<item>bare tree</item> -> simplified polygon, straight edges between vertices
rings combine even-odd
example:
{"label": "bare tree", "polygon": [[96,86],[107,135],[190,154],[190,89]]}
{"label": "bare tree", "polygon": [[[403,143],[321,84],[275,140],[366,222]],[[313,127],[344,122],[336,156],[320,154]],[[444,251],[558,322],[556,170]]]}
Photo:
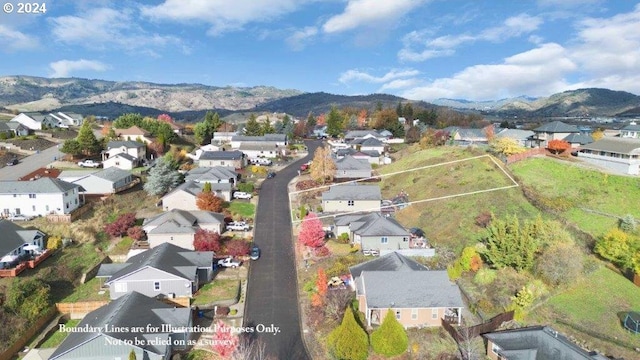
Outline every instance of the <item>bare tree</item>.
{"label": "bare tree", "polygon": [[479,346],[478,335],[471,330],[471,326],[465,321],[463,321],[461,326],[456,328],[459,338],[457,342],[459,350],[463,359],[468,360],[479,360],[480,358],[481,350]]}
{"label": "bare tree", "polygon": [[231,360],[275,360],[267,354],[266,350],[266,346],[264,342],[255,338],[251,336],[241,336],[238,346],[235,351],[231,356]]}
{"label": "bare tree", "polygon": [[338,290],[333,290],[329,291],[326,297],[325,312],[325,316],[333,320],[338,321],[342,319],[344,312],[353,296],[351,291],[347,289],[340,289]]}

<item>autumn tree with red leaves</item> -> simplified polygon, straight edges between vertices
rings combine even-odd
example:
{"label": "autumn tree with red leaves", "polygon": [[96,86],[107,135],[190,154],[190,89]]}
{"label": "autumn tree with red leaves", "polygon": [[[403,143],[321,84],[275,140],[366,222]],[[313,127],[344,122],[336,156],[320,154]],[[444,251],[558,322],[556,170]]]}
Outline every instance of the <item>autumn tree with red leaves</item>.
{"label": "autumn tree with red leaves", "polygon": [[314,248],[318,248],[324,245],[325,241],[325,233],[323,229],[321,220],[317,216],[315,213],[309,213],[303,220],[301,224],[301,229],[299,234],[298,239],[300,243],[306,246]]}
{"label": "autumn tree with red leaves", "polygon": [[554,139],[549,141],[547,146],[548,150],[555,154],[559,154],[570,148],[571,148],[571,146],[567,141],[558,139]]}
{"label": "autumn tree with red leaves", "polygon": [[120,237],[126,235],[129,229],[134,226],[136,219],[134,213],[126,213],[121,215],[113,222],[105,226],[104,231],[111,236],[116,237]]}
{"label": "autumn tree with red leaves", "polygon": [[202,229],[198,229],[194,235],[193,247],[197,251],[212,251],[216,252],[220,251],[220,235],[216,232],[208,230]]}
{"label": "autumn tree with red leaves", "polygon": [[238,346],[239,342],[238,336],[234,334],[231,328],[223,322],[224,321],[219,320],[214,327],[215,331],[212,336],[212,349],[217,353],[224,359],[229,359],[233,354]]}
{"label": "autumn tree with red leaves", "polygon": [[221,212],[223,211],[225,200],[219,197],[212,192],[210,183],[205,183],[205,185],[202,192],[197,195],[196,200],[196,206],[201,210],[217,212]]}
{"label": "autumn tree with red leaves", "polygon": [[323,268],[319,268],[317,274],[316,285],[318,293],[318,294],[322,297],[323,301],[326,296],[328,289],[328,282],[326,273]]}
{"label": "autumn tree with red leaves", "polygon": [[239,256],[244,256],[249,254],[250,248],[249,244],[246,240],[242,239],[232,239],[226,241],[224,245],[224,253],[227,255],[236,257]]}

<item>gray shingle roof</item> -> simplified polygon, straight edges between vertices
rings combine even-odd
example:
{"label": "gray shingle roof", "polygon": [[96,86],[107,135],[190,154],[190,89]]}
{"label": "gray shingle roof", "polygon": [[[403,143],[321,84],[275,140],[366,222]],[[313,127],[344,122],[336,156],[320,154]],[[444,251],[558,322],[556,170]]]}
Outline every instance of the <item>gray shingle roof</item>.
{"label": "gray shingle roof", "polygon": [[624,138],[604,137],[599,140],[586,145],[580,146],[580,149],[586,149],[596,151],[602,151],[620,154],[635,155],[640,155],[640,139]]}
{"label": "gray shingle roof", "polygon": [[119,153],[110,157],[109,159],[118,157],[123,158],[132,162],[134,162],[138,159],[137,158],[127,153]]}
{"label": "gray shingle roof", "polygon": [[564,336],[547,326],[535,326],[511,330],[507,330],[483,334],[482,336],[498,346],[502,349],[498,353],[511,360],[560,360],[565,359],[578,360],[582,359],[587,360],[592,360],[609,359],[599,354],[587,352],[579,347]]}
{"label": "gray shingle roof", "polygon": [[380,200],[382,199],[380,187],[377,185],[360,185],[350,184],[348,185],[341,185],[331,186],[328,191],[322,193],[322,201],[331,200]]}
{"label": "gray shingle roof", "polygon": [[173,209],[151,218],[145,219],[143,223],[143,227],[155,226],[149,233],[155,234],[170,233],[194,233],[201,224],[224,224],[224,215],[215,212],[196,210],[198,211],[190,211],[177,209]]}
{"label": "gray shingle roof", "polygon": [[374,130],[351,130],[346,133],[344,137],[346,139],[352,139],[365,137],[367,135],[372,135],[375,137],[384,137],[378,132]]}
{"label": "gray shingle roof", "polygon": [[640,131],[640,125],[636,124],[629,124],[621,129],[621,130],[625,131]]}
{"label": "gray shingle roof", "polygon": [[44,233],[37,230],[33,230],[25,229],[11,221],[0,219],[0,241],[0,258],[16,249],[17,248],[25,244],[31,244],[34,238],[39,234],[44,237]]}
{"label": "gray shingle roof", "polygon": [[356,138],[349,142],[350,145],[372,146],[384,146],[384,143],[376,138],[368,137],[370,138]]}
{"label": "gray shingle roof", "polygon": [[423,265],[415,261],[396,252],[392,252],[369,261],[350,267],[350,273],[355,280],[364,271],[391,271],[398,272],[421,271],[428,271],[429,269]]}
{"label": "gray shingle roof", "polygon": [[442,307],[460,307],[464,306],[458,286],[449,280],[447,272],[443,271],[410,271],[406,272],[394,271],[364,271],[359,275],[365,290],[365,294],[368,308],[419,308]]}
{"label": "gray shingle roof", "polygon": [[584,134],[580,133],[571,133],[562,140],[569,142],[571,144],[578,144],[583,145],[588,144],[593,142],[593,138],[589,135]]}
{"label": "gray shingle roof", "polygon": [[[161,339],[165,341],[169,339],[169,334],[161,333],[144,334],[131,332],[121,332],[107,331],[107,325],[111,328],[128,328],[141,327],[145,329],[149,326],[161,328],[163,324],[169,324],[175,327],[185,327],[189,326],[191,315],[191,308],[178,308],[148,297],[136,292],[131,292],[87,314],[77,326],[79,328],[95,329],[95,331],[81,332],[71,332],[55,351],[50,359],[55,360],[70,351],[94,339],[105,336],[133,342],[136,336],[140,338],[142,336]],[[139,346],[148,351],[156,354],[163,355],[167,347],[163,345],[152,345],[148,342]]]}
{"label": "gray shingle roof", "polygon": [[203,167],[195,168],[187,172],[185,176],[185,181],[192,180],[198,182],[207,182],[214,183],[223,180],[227,181],[230,179],[237,180],[238,174],[233,167],[221,166],[214,166],[212,167]]}
{"label": "gray shingle roof", "polygon": [[386,217],[379,213],[369,213],[354,221],[350,227],[351,231],[362,236],[404,236],[409,237],[410,233],[393,218]]}
{"label": "gray shingle roof", "polygon": [[283,142],[287,140],[287,134],[266,134],[262,136],[255,136],[237,135],[232,137],[230,141],[249,142]]}
{"label": "gray shingle roof", "polygon": [[533,130],[534,132],[549,133],[574,133],[572,132],[578,133],[580,132],[577,126],[564,123],[560,121],[552,121],[554,122],[547,123]]}
{"label": "gray shingle roof", "polygon": [[92,175],[112,182],[116,182],[127,178],[128,177],[132,176],[131,172],[126,170],[121,169],[116,167],[111,167],[99,171],[92,174]]}
{"label": "gray shingle roof", "polygon": [[243,158],[244,154],[240,151],[235,150],[233,151],[205,151],[200,155],[199,160],[237,160]]}
{"label": "gray shingle roof", "polygon": [[[169,193],[162,198],[164,198],[179,191],[184,191],[196,197],[200,193],[201,193],[206,182],[198,182],[190,180],[182,184],[177,187]],[[212,191],[232,191],[232,183],[210,183]]]}
{"label": "gray shingle roof", "polygon": [[107,149],[117,148],[121,147],[132,148],[137,148],[144,147],[146,146],[142,143],[134,141],[109,141],[107,144]]}
{"label": "gray shingle roof", "polygon": [[339,171],[354,171],[366,170],[371,171],[372,168],[370,163],[366,160],[359,160],[347,155],[341,159],[335,160],[336,170]]}
{"label": "gray shingle roof", "polygon": [[46,177],[43,177],[33,181],[0,181],[0,194],[30,194],[45,193],[50,194],[59,193],[63,193],[75,188],[81,188],[79,185],[70,183],[59,179]]}
{"label": "gray shingle roof", "polygon": [[534,132],[529,130],[515,129],[504,129],[499,132],[496,135],[497,138],[510,138],[516,140],[525,140],[529,138],[534,135]]}
{"label": "gray shingle roof", "polygon": [[[131,257],[126,262],[128,265],[113,273],[107,283],[109,283],[143,268],[150,267],[167,272],[194,282],[196,279],[197,268],[211,268],[214,252],[201,252],[188,250],[169,243],[164,243],[158,246]],[[103,273],[111,269],[108,266]],[[147,279],[151,281],[155,279]]]}
{"label": "gray shingle roof", "polygon": [[238,149],[241,151],[245,150],[246,151],[276,151],[278,146],[274,143],[268,143],[262,142],[264,143],[256,142],[242,142],[239,147]]}

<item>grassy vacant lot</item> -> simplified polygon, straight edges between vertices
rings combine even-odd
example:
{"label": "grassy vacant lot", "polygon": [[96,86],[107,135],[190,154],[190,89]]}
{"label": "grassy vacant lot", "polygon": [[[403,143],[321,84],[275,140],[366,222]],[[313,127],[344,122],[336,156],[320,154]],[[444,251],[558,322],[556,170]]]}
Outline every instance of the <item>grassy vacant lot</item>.
{"label": "grassy vacant lot", "polygon": [[[398,212],[395,217],[406,227],[421,227],[433,244],[443,245],[459,251],[465,244],[477,240],[478,235],[483,229],[475,224],[475,219],[479,214],[491,212],[498,216],[515,213],[522,218],[534,217],[538,212],[523,196],[520,187],[506,189],[414,204]],[[427,168],[422,170],[384,177],[380,184],[384,198],[388,199],[396,195],[402,190],[408,193],[410,201],[424,200],[513,185],[510,179],[487,157]],[[434,149],[422,150],[417,146],[412,146],[395,154],[396,162],[380,168],[379,173],[384,174],[475,157],[484,153],[453,147],[441,147]]]}
{"label": "grassy vacant lot", "polygon": [[195,295],[193,305],[203,305],[210,304],[216,301],[227,300],[235,298],[239,293],[240,281],[232,279],[220,279],[204,285]]}
{"label": "grassy vacant lot", "polygon": [[253,218],[255,215],[255,206],[253,203],[247,202],[235,201],[230,202],[228,210],[230,211],[233,216],[239,216],[245,218]]}
{"label": "grassy vacant lot", "polygon": [[621,275],[603,266],[567,290],[552,297],[540,308],[532,312],[530,322],[551,324],[583,341],[587,341],[588,348],[596,348],[608,354],[612,354],[630,359],[638,357],[637,353],[608,341],[599,341],[595,338],[556,321],[560,319],[606,337],[613,338],[633,348],[640,348],[640,336],[632,334],[621,327],[621,317],[626,312],[631,310],[638,311],[640,307],[640,289]]}
{"label": "grassy vacant lot", "polygon": [[[53,348],[59,346],[62,342],[68,336],[69,332],[62,332],[57,330],[52,334],[41,344],[40,348]],[[64,325],[69,328],[74,327],[80,322],[80,320],[70,319],[65,322]]]}
{"label": "grassy vacant lot", "polygon": [[617,225],[617,219],[584,210],[588,209],[621,217],[631,213],[635,218],[640,218],[640,209],[637,205],[640,201],[640,181],[637,177],[611,175],[565,162],[547,158],[533,158],[512,164],[511,169],[523,185],[534,190],[537,198],[543,203],[558,207],[558,213],[565,218],[593,236],[599,236]]}

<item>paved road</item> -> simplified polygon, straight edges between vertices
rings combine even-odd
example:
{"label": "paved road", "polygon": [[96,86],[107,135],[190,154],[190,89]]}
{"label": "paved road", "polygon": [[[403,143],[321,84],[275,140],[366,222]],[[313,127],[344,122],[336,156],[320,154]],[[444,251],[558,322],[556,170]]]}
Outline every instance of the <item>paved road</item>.
{"label": "paved road", "polygon": [[18,178],[40,168],[45,167],[56,159],[60,159],[64,154],[60,152],[56,146],[54,146],[36,154],[28,156],[20,160],[19,164],[12,166],[5,166],[0,169],[0,180],[18,180]]}
{"label": "paved road", "polygon": [[299,160],[277,173],[276,177],[267,180],[262,184],[256,218],[254,241],[262,249],[262,257],[257,261],[253,262],[250,269],[245,318],[246,326],[255,327],[259,325],[279,327],[280,332],[276,335],[263,332],[256,337],[264,342],[268,353],[278,359],[310,360],[302,340],[296,281],[295,258],[292,241],[287,184],[296,176],[299,165],[311,159],[314,150],[320,142],[308,143],[310,156]]}

